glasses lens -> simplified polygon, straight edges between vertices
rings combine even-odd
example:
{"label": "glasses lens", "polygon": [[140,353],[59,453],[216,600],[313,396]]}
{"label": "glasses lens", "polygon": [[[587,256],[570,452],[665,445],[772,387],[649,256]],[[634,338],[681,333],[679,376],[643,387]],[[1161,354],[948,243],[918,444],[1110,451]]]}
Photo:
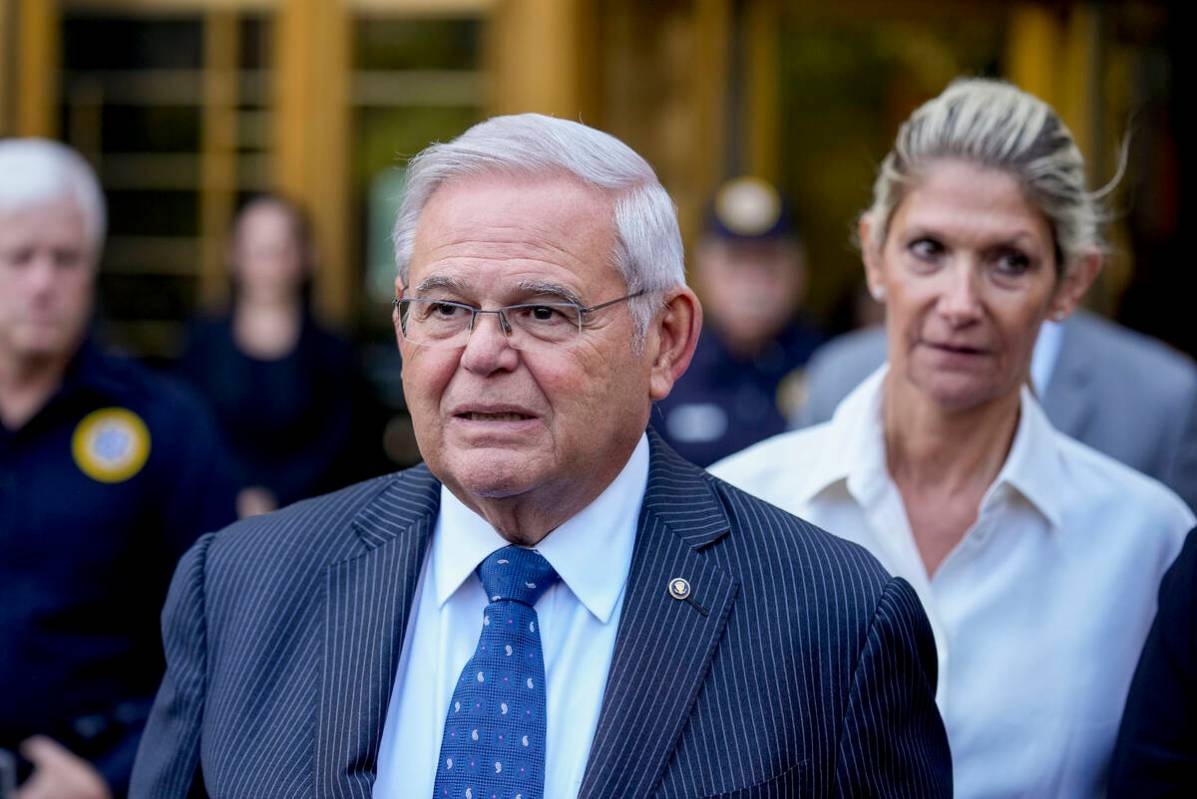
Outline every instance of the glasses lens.
{"label": "glasses lens", "polygon": [[525,342],[531,343],[538,342],[553,344],[565,342],[578,336],[581,330],[581,308],[574,303],[542,303],[510,306],[504,309],[506,318],[512,329],[512,346],[519,346]]}
{"label": "glasses lens", "polygon": [[404,299],[399,302],[401,329],[405,337],[412,343],[434,345],[451,344],[468,331],[473,313],[470,308],[461,304],[446,301],[415,299]]}
{"label": "glasses lens", "polygon": [[484,315],[498,315],[496,321],[507,335],[509,345],[518,349],[534,348],[538,346],[564,343],[576,338],[582,330],[582,308],[574,303],[544,303],[507,306],[501,309],[476,311],[470,306],[450,301],[416,298],[406,298],[398,301],[400,325],[403,336],[412,343],[428,346],[463,346],[469,338],[471,323],[476,313]]}

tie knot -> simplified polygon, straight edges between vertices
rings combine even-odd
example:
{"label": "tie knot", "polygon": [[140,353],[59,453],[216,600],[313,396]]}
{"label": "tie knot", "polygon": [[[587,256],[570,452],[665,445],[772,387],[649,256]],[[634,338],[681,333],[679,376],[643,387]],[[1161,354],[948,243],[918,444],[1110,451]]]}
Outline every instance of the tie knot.
{"label": "tie knot", "polygon": [[512,546],[507,546],[491,554],[478,566],[478,573],[490,602],[503,599],[516,601],[533,608],[538,599],[560,578],[545,558],[533,550]]}

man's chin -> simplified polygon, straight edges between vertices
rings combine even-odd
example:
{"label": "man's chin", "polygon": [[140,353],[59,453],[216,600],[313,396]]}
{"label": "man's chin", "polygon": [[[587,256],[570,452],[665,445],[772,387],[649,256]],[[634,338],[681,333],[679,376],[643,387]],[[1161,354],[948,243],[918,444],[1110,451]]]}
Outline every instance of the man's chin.
{"label": "man's chin", "polygon": [[21,360],[32,363],[49,362],[70,358],[78,347],[78,338],[63,331],[54,330],[52,331],[38,331],[37,335],[19,335],[12,337],[4,348]]}
{"label": "man's chin", "polygon": [[535,463],[540,459],[533,453],[523,449],[511,448],[487,447],[476,449],[447,458],[444,463],[446,473],[441,479],[448,484],[455,485],[471,496],[489,499],[506,499],[526,492],[535,484],[534,476],[539,470]]}

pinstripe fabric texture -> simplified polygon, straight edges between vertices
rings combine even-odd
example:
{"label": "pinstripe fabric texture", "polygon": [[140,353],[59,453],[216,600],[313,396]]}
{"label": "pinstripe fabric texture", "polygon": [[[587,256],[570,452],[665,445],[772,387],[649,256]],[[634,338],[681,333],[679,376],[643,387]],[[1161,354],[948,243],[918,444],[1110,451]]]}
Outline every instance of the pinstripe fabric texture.
{"label": "pinstripe fabric texture", "polygon": [[[888,576],[867,552],[734,489],[677,457],[652,433],[650,471],[604,704],[580,795],[588,799],[835,796],[950,796],[951,776],[947,740],[934,704],[935,652],[928,623],[910,585]],[[198,774],[212,797],[370,797],[379,742],[411,601],[438,509],[438,482],[422,466],[247,521],[203,538],[180,563],[163,616],[168,669],[139,753],[131,794],[136,799],[184,798]],[[667,582],[681,576],[692,586],[686,600],[673,599]]]}

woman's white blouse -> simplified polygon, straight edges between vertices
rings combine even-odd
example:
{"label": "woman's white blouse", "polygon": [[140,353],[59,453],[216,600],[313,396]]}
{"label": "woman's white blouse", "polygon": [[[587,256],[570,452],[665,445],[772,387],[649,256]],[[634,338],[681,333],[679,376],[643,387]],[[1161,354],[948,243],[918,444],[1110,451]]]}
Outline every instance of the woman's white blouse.
{"label": "woman's white blouse", "polygon": [[1195,520],[1187,506],[1165,486],[1055,431],[1029,390],[1022,391],[1020,418],[1008,459],[983,497],[977,520],[929,579],[915,544],[901,496],[887,471],[881,409],[885,370],[883,366],[843,401],[829,423],[773,437],[710,468],[720,478],[870,550],[890,572],[913,584],[931,621],[939,656],[938,704],[950,739],[957,797],[1084,797],[1101,795],[1129,683],[1155,610],[1157,585]]}

